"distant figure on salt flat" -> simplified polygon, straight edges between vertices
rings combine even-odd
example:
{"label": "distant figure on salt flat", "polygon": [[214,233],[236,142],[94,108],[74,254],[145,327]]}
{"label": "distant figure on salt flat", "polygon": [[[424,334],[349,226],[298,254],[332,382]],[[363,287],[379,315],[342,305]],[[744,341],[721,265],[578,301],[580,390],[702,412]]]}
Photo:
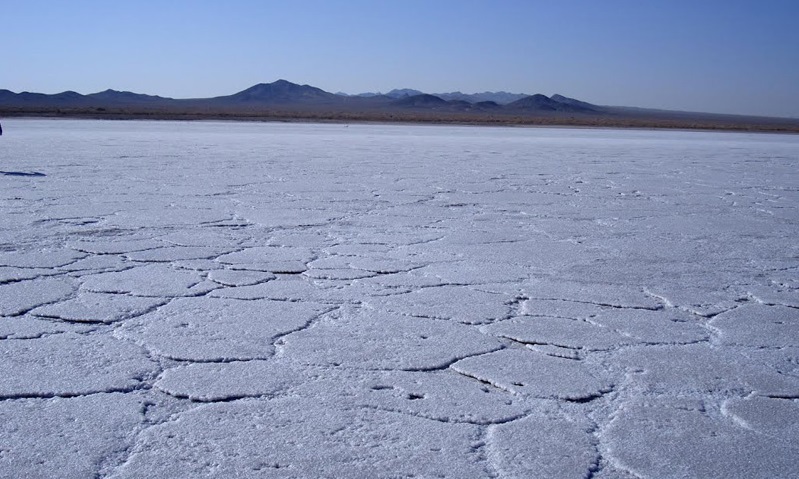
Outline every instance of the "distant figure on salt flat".
{"label": "distant figure on salt flat", "polygon": [[2,126],[0,123],[0,136],[2,136]]}

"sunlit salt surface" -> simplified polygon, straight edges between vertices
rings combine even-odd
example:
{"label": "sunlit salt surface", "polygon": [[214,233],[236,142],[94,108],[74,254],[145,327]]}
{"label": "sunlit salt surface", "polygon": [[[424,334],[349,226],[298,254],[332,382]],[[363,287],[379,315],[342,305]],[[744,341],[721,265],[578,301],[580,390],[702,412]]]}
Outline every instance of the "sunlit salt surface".
{"label": "sunlit salt surface", "polygon": [[795,477],[799,439],[799,136],[687,132],[378,125],[48,120],[7,119],[0,148],[0,476],[49,478],[256,477],[566,477],[570,478]]}

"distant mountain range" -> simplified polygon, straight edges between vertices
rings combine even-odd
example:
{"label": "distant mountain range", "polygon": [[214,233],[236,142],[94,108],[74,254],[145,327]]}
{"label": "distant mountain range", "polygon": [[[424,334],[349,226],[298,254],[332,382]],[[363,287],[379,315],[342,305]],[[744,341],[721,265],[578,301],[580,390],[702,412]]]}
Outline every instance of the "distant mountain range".
{"label": "distant mountain range", "polygon": [[331,93],[309,85],[299,85],[282,79],[271,83],[261,83],[231,95],[210,98],[176,99],[111,89],[86,95],[71,91],[54,94],[48,94],[0,90],[0,116],[76,116],[106,118],[160,118],[191,119],[214,118],[291,120],[296,119],[353,121],[409,121],[499,124],[548,124],[608,126],[746,129],[777,131],[799,131],[799,120],[654,110],[626,107],[601,106],[556,94],[548,97],[542,94],[529,95],[504,92],[488,92],[469,94],[458,92],[431,94],[412,89],[398,89],[385,93],[365,93],[354,95]]}
{"label": "distant mountain range", "polygon": [[360,107],[368,110],[397,108],[432,109],[457,111],[476,110],[506,110],[510,112],[534,111],[599,112],[600,107],[559,95],[554,96],[513,94],[507,92],[467,94],[457,92],[433,95],[410,89],[394,90],[386,94],[367,93],[356,95],[334,94],[309,85],[298,85],[282,79],[271,83],[258,84],[232,95],[199,99],[174,99],[123,91],[111,90],[85,95],[70,91],[50,95],[26,92],[16,93],[6,90],[0,90],[0,108],[48,107],[55,108],[95,107],[100,108],[129,106],[207,108],[247,108],[273,106],[321,107],[342,106],[349,110]]}
{"label": "distant mountain range", "polygon": [[[500,105],[504,105],[523,98],[529,95],[517,93],[510,93],[501,91],[499,92],[486,92],[471,94],[467,94],[460,92],[438,93],[431,94],[445,100],[455,100],[466,101],[470,103],[486,102],[487,101],[496,103]],[[394,89],[382,95],[397,99],[424,94],[422,91],[411,89]],[[380,93],[362,93],[354,96],[367,97],[380,96]]]}

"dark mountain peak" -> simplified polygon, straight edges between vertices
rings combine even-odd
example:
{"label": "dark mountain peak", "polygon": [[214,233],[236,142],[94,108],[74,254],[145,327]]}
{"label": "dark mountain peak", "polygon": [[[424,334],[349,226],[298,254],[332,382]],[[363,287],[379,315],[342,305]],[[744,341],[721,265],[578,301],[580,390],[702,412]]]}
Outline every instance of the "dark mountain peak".
{"label": "dark mountain peak", "polygon": [[53,95],[54,97],[62,99],[74,99],[83,98],[84,96],[79,93],[78,93],[74,91],[69,90]]}
{"label": "dark mountain peak", "polygon": [[559,103],[542,94],[534,94],[515,101],[507,105],[508,108],[520,110],[556,111]]}
{"label": "dark mountain peak", "polygon": [[149,96],[153,95],[148,95],[136,93],[129,91],[118,90],[112,89],[107,89],[103,91],[87,95],[87,96],[108,95],[106,96],[117,95],[124,95],[128,96],[130,95]]}
{"label": "dark mountain peak", "polygon": [[475,110],[475,105],[471,102],[464,100],[447,100],[446,102],[447,108],[456,111],[467,112]]}
{"label": "dark mountain peak", "polygon": [[491,101],[500,104],[507,104],[525,97],[528,95],[510,93],[502,91],[496,92],[492,92],[488,91],[479,93],[463,93],[459,91],[454,92],[446,93],[435,93],[435,95],[447,100],[462,100],[477,104],[475,103],[486,101]]}
{"label": "dark mountain peak", "polygon": [[559,94],[555,94],[550,97],[552,100],[562,104],[567,105],[581,109],[587,111],[597,111],[601,108],[593,104],[570,98]]}
{"label": "dark mountain peak", "polygon": [[470,102],[465,100],[450,100],[446,102],[452,106],[462,107],[467,108],[472,106],[474,105]]}
{"label": "dark mountain peak", "polygon": [[501,105],[494,101],[482,101],[475,103],[474,106],[483,109],[491,110],[500,108],[502,106]]}
{"label": "dark mountain peak", "polygon": [[241,102],[264,103],[285,103],[301,101],[328,100],[339,98],[336,95],[308,85],[300,85],[281,79],[271,83],[260,83],[228,97],[218,97]]}
{"label": "dark mountain peak", "polygon": [[538,111],[584,112],[589,112],[596,111],[597,107],[590,104],[556,94],[551,97],[548,97],[542,94],[535,94],[513,102],[507,105],[508,108],[519,110]]}
{"label": "dark mountain peak", "polygon": [[103,91],[87,95],[85,96],[94,100],[115,103],[139,103],[154,102],[162,100],[168,101],[172,99],[162,97],[136,93],[128,91],[121,91],[110,89],[108,89]]}
{"label": "dark mountain peak", "polygon": [[398,98],[411,97],[421,95],[425,92],[413,89],[403,88],[401,89],[394,89],[385,94],[385,96],[398,99]]}
{"label": "dark mountain peak", "polygon": [[398,106],[411,107],[431,107],[448,105],[447,101],[439,97],[428,94],[417,94],[419,95],[407,96],[394,101],[393,104]]}

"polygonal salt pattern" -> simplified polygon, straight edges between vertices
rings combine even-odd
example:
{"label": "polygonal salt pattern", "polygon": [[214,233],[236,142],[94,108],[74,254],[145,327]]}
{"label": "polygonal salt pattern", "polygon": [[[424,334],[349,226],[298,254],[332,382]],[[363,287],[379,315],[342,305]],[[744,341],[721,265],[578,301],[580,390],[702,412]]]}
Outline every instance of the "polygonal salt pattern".
{"label": "polygonal salt pattern", "polygon": [[427,318],[450,320],[466,324],[478,324],[489,323],[497,319],[502,319],[509,315],[511,309],[509,305],[513,298],[503,294],[489,293],[467,287],[449,286],[444,286],[433,288],[425,288],[407,293],[377,298],[370,302],[375,308],[391,312]]}
{"label": "polygonal salt pattern", "polygon": [[68,265],[86,257],[86,254],[66,249],[58,250],[45,250],[39,251],[17,252],[0,253],[0,266],[23,268],[51,268],[62,267]]}
{"label": "polygonal salt pattern", "polygon": [[521,343],[533,345],[549,345],[563,348],[581,350],[605,350],[614,349],[624,345],[634,344],[635,340],[625,336],[611,329],[593,324],[585,321],[552,317],[520,317],[483,327],[484,332],[500,337],[511,339]]}
{"label": "polygonal salt pattern", "polygon": [[340,409],[315,399],[288,397],[269,401],[253,400],[207,405],[182,414],[171,421],[148,429],[140,436],[128,460],[112,477],[127,478],[162,476],[203,478],[236,476],[246,478],[256,478],[268,475],[283,477],[360,477],[390,475],[452,478],[483,477],[489,473],[481,462],[479,450],[480,434],[477,426],[465,424],[449,424],[391,412],[363,409]]}
{"label": "polygonal salt pattern", "polygon": [[738,398],[726,401],[722,406],[722,414],[729,417],[736,423],[742,427],[777,439],[789,441],[799,433],[799,403],[796,399],[763,397],[756,396],[744,399]]}
{"label": "polygonal salt pattern", "polygon": [[489,453],[494,459],[500,477],[589,477],[598,469],[599,457],[589,425],[576,423],[552,413],[544,413],[493,427],[489,434]]}
{"label": "polygonal salt pattern", "polygon": [[591,322],[612,329],[636,342],[651,344],[689,344],[710,341],[710,332],[698,319],[695,315],[673,308],[655,311],[642,309],[622,309],[612,308],[606,309],[591,317]]}
{"label": "polygonal salt pattern", "polygon": [[778,347],[797,346],[799,339],[799,308],[789,307],[778,305],[774,306],[756,305],[745,305],[715,316],[710,322],[711,326],[719,331],[719,341],[725,344],[759,347]]}
{"label": "polygonal salt pattern", "polygon": [[43,279],[35,279],[4,284],[0,284],[0,316],[13,316],[22,314],[35,308],[69,298],[77,288],[77,284],[72,280],[60,278],[47,278]]}
{"label": "polygonal salt pattern", "polygon": [[274,274],[268,272],[224,269],[210,271],[207,278],[216,283],[226,286],[234,287],[241,286],[249,286],[266,282],[277,278]]}
{"label": "polygonal salt pattern", "polygon": [[210,292],[207,296],[214,297],[248,300],[266,300],[295,302],[302,301],[307,301],[323,303],[336,303],[359,300],[361,298],[350,294],[348,290],[325,288],[303,277],[289,277],[252,285],[221,288]]}
{"label": "polygonal salt pattern", "polygon": [[604,377],[601,370],[585,362],[549,356],[521,349],[505,349],[487,354],[466,358],[453,364],[451,368],[460,373],[521,396],[577,401],[590,400],[612,390],[613,383]]}
{"label": "polygonal salt pattern", "polygon": [[31,311],[32,315],[44,318],[51,318],[80,323],[110,323],[138,316],[153,310],[157,307],[166,304],[169,300],[156,298],[130,296],[122,294],[117,294],[82,292],[75,298],[38,307]]}
{"label": "polygonal salt pattern", "polygon": [[269,358],[274,352],[273,342],[276,338],[307,326],[319,316],[332,308],[312,303],[265,301],[258,302],[219,298],[201,297],[177,299],[151,313],[127,322],[114,333],[118,336],[132,340],[161,355],[173,359],[191,361],[225,361]]}
{"label": "polygonal salt pattern", "polygon": [[264,247],[253,247],[219,256],[215,259],[219,262],[243,269],[248,269],[276,273],[301,273],[307,269],[307,263],[316,258],[316,254],[311,249],[303,247],[289,247],[268,246]]}
{"label": "polygonal salt pattern", "polygon": [[58,321],[48,320],[36,317],[32,315],[21,315],[23,316],[5,317],[0,318],[0,339],[31,339],[40,338],[49,335],[66,332],[85,332],[93,329],[91,325],[79,325]]}
{"label": "polygonal salt pattern", "polygon": [[630,373],[632,382],[647,392],[662,394],[667,392],[691,395],[727,394],[746,395],[753,393],[794,397],[799,397],[799,378],[781,374],[776,370],[761,364],[745,360],[742,351],[717,348],[707,344],[695,344],[677,348],[659,347],[630,348],[618,353],[616,360],[617,364],[626,367]]}
{"label": "polygonal salt pattern", "polygon": [[[282,357],[306,364],[333,367],[343,366],[348,368],[371,369],[425,370],[443,368],[462,358],[501,349],[502,345],[496,340],[471,327],[454,322],[433,320],[367,310],[345,311],[340,314],[324,317],[312,327],[284,337],[281,345]],[[406,348],[410,348],[414,354],[408,354]]]}
{"label": "polygonal salt pattern", "polygon": [[128,253],[124,256],[131,261],[150,263],[148,262],[169,263],[184,260],[212,259],[228,252],[226,249],[200,246],[165,246],[159,248],[142,251]]}
{"label": "polygonal salt pattern", "polygon": [[799,354],[796,308],[799,304],[797,141],[793,136],[680,132],[318,124],[44,120],[8,118],[0,156],[4,172],[40,172],[37,176],[0,174],[0,477],[580,477],[624,479],[664,477],[794,477],[798,438]]}
{"label": "polygonal salt pattern", "polygon": [[155,387],[173,396],[199,402],[227,401],[249,397],[270,397],[286,391],[292,386],[309,380],[303,369],[272,360],[249,360],[242,361],[215,363],[194,363],[166,370],[155,383]]}
{"label": "polygonal salt pattern", "polygon": [[115,339],[107,335],[84,335],[68,332],[39,338],[22,340],[8,339],[0,342],[0,398],[50,397],[55,396],[69,397],[107,391],[131,391],[142,386],[157,373],[158,365],[139,347],[129,342]]}
{"label": "polygonal salt pattern", "polygon": [[101,273],[83,278],[81,289],[92,292],[101,293],[107,293],[130,294],[135,296],[156,297],[167,297],[194,296],[208,291],[202,287],[203,278],[196,273],[174,269],[166,265],[153,264],[133,268],[120,272]]}
{"label": "polygonal salt pattern", "polygon": [[339,369],[330,372],[310,370],[311,376],[292,390],[291,394],[307,397],[332,397],[342,404],[401,413],[443,422],[466,423],[485,425],[509,422],[539,409],[543,406],[538,402],[517,397],[508,392],[448,370],[430,372],[393,370],[375,371],[356,371],[344,369]]}
{"label": "polygonal salt pattern", "polygon": [[[762,434],[755,430],[742,426],[743,419],[720,417],[701,407],[663,401],[652,403],[635,403],[624,405],[603,435],[610,453],[618,465],[640,477],[698,477],[717,478],[740,477],[789,477],[795,473],[795,458],[799,452],[795,442],[779,437]],[[776,412],[785,419],[795,418],[795,411],[785,417],[785,409],[781,408]]]}
{"label": "polygonal salt pattern", "polygon": [[142,427],[142,410],[147,400],[140,394],[107,393],[71,398],[29,399],[0,402],[0,442],[3,452],[0,456],[0,470],[5,477],[32,477],[48,479],[99,477],[111,471],[114,465],[124,460],[127,449],[133,446],[136,430]]}

